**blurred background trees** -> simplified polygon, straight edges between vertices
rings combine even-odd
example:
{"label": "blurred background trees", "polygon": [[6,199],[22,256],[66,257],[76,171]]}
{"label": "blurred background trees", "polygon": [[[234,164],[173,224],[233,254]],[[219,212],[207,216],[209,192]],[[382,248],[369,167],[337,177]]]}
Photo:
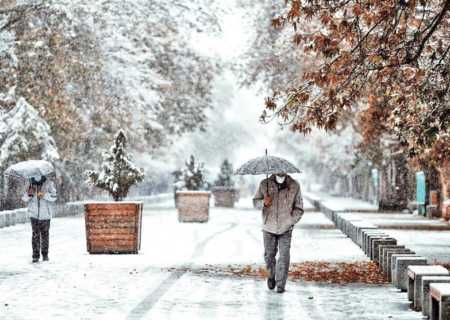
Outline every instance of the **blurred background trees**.
{"label": "blurred background trees", "polygon": [[[449,1],[435,1],[424,6],[424,1],[358,1],[336,2],[262,1],[256,6],[248,0],[219,1],[213,0],[138,1],[36,0],[5,0],[0,8],[0,114],[1,170],[22,159],[48,157],[57,167],[58,201],[79,200],[90,196],[83,174],[85,167],[99,167],[102,148],[107,147],[109,137],[123,127],[140,166],[145,166],[148,173],[138,192],[144,194],[164,192],[171,188],[172,173],[180,169],[187,154],[200,154],[207,159],[209,168],[217,168],[225,156],[237,167],[251,147],[262,155],[265,148],[286,155],[299,165],[309,178],[308,189],[314,188],[310,181],[319,181],[325,191],[379,202],[385,208],[402,208],[415,198],[414,174],[418,171],[426,172],[428,193],[432,190],[440,190],[440,203],[449,196],[449,133],[448,80],[450,43],[448,37]],[[7,143],[15,131],[8,119],[18,104],[34,109],[26,112],[32,125],[19,128],[26,140],[12,144]],[[265,125],[266,133],[261,133],[255,111]],[[274,131],[270,124],[277,122],[283,130]],[[205,176],[217,175],[217,171],[206,171]]]}
{"label": "blurred background trees", "polygon": [[[251,78],[268,82],[273,94],[267,95],[266,107],[261,116],[261,121],[265,123],[277,120],[294,131],[308,135],[318,127],[344,138],[344,134],[351,134],[344,128],[351,127],[356,157],[351,163],[339,162],[347,169],[345,175],[351,183],[340,184],[340,194],[348,192],[366,198],[367,191],[357,190],[367,182],[356,181],[367,177],[372,180],[372,188],[377,187],[381,208],[404,208],[409,200],[414,199],[414,172],[425,171],[428,203],[430,190],[440,191],[439,207],[450,195],[445,186],[448,182],[448,176],[444,173],[448,164],[449,137],[448,90],[449,49],[448,28],[450,2],[400,1],[356,1],[336,2],[324,1],[304,2],[292,0],[285,2],[285,6],[264,5],[263,12],[270,12],[272,30],[267,33],[267,24],[254,23],[254,27],[258,29],[258,36],[254,38],[254,47],[264,44],[259,53],[264,57],[280,61],[294,56],[288,63],[294,74],[281,69],[274,70],[271,78],[259,65],[251,74]],[[335,162],[324,154],[333,150],[322,150],[320,160],[326,168],[335,168]],[[248,63],[245,68],[251,68],[257,63]],[[260,59],[250,51],[249,56]],[[374,169],[378,171],[374,176],[370,171]],[[379,179],[376,186],[373,176]],[[346,149],[338,147],[342,154]],[[303,141],[314,139],[313,135]]]}
{"label": "blurred background trees", "polygon": [[[46,135],[51,139],[59,157],[51,159],[58,168],[58,189],[61,193],[59,201],[79,200],[89,194],[83,173],[87,165],[98,166],[101,158],[101,150],[107,142],[109,136],[122,127],[130,128],[127,135],[139,154],[152,154],[156,149],[171,145],[176,137],[193,130],[204,127],[206,118],[204,112],[211,104],[211,81],[218,64],[197,53],[189,43],[192,33],[203,32],[218,33],[219,29],[214,8],[208,8],[209,1],[200,1],[194,4],[181,0],[170,3],[162,1],[111,1],[103,3],[93,3],[89,1],[22,1],[8,0],[1,3],[0,12],[0,97],[13,96],[9,99],[0,99],[0,110],[3,115],[11,115],[15,102],[25,101],[31,112],[22,116],[27,119],[29,134]],[[49,144],[43,140],[36,146],[34,140],[27,140],[28,148],[19,155],[17,151],[17,142],[5,144],[11,134],[11,121],[0,120],[0,140],[2,147],[0,170],[24,158],[46,158],[36,147]],[[41,132],[40,123],[48,123],[48,130]]]}

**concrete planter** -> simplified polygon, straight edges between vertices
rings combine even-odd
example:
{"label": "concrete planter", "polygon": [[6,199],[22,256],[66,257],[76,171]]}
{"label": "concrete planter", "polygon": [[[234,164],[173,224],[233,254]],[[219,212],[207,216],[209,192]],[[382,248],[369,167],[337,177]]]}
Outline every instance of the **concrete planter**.
{"label": "concrete planter", "polygon": [[0,211],[0,228],[2,228],[6,227],[6,216],[3,210],[1,213]]}
{"label": "concrete planter", "polygon": [[21,223],[19,224],[25,223],[27,222],[28,214],[28,210],[27,208],[23,208],[21,209],[15,209],[16,217],[16,223]]}
{"label": "concrete planter", "polygon": [[142,214],[143,202],[88,202],[84,204],[84,209],[86,229],[87,249],[88,253],[130,253],[137,254],[140,248],[141,238]]}
{"label": "concrete planter", "polygon": [[209,218],[209,204],[211,192],[207,191],[176,191],[177,198],[177,202],[179,217],[179,222],[207,222]]}
{"label": "concrete planter", "polygon": [[[4,227],[9,227],[15,225],[15,214],[13,217],[13,211],[4,211],[3,214],[5,218],[4,219]],[[14,218],[14,223],[13,221]]]}
{"label": "concrete planter", "polygon": [[215,206],[220,207],[234,207],[234,204],[236,200],[237,190],[237,189],[230,187],[214,187],[213,190],[214,202]]}

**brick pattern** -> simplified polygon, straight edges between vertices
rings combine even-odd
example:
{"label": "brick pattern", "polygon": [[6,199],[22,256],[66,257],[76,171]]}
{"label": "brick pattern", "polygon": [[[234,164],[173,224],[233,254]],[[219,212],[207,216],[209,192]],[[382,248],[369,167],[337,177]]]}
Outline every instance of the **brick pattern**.
{"label": "brick pattern", "polygon": [[179,218],[179,222],[207,222],[209,217],[209,210],[210,192],[177,192],[177,199]]}
{"label": "brick pattern", "polygon": [[140,241],[142,214],[142,202],[130,203],[121,202],[111,203],[87,203],[84,205],[86,230],[87,250],[90,253],[137,253],[140,248]]}

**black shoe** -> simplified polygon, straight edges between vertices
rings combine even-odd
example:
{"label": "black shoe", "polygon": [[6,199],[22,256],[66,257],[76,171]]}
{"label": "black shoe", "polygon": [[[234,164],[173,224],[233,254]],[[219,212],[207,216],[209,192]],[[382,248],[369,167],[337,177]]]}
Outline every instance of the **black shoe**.
{"label": "black shoe", "polygon": [[282,293],[285,292],[285,289],[281,287],[278,287],[277,290],[278,293]]}
{"label": "black shoe", "polygon": [[33,258],[32,261],[32,263],[38,263],[39,261],[39,259],[37,258]]}
{"label": "black shoe", "polygon": [[43,261],[49,261],[49,260],[48,256],[43,256]]}
{"label": "black shoe", "polygon": [[276,284],[276,282],[274,278],[270,278],[270,276],[267,281],[268,288],[271,290],[273,290],[275,288]]}

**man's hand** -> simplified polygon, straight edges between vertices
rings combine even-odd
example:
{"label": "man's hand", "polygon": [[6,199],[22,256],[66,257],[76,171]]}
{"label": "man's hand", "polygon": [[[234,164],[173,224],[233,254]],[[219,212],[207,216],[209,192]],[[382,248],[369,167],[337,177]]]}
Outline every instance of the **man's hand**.
{"label": "man's hand", "polygon": [[34,196],[35,192],[35,189],[34,188],[30,188],[28,191],[28,194],[30,197]]}
{"label": "man's hand", "polygon": [[38,197],[42,199],[43,198],[45,194],[44,191],[42,191],[38,193]]}
{"label": "man's hand", "polygon": [[270,197],[264,197],[264,203],[267,208],[268,208],[270,207],[271,199]]}

